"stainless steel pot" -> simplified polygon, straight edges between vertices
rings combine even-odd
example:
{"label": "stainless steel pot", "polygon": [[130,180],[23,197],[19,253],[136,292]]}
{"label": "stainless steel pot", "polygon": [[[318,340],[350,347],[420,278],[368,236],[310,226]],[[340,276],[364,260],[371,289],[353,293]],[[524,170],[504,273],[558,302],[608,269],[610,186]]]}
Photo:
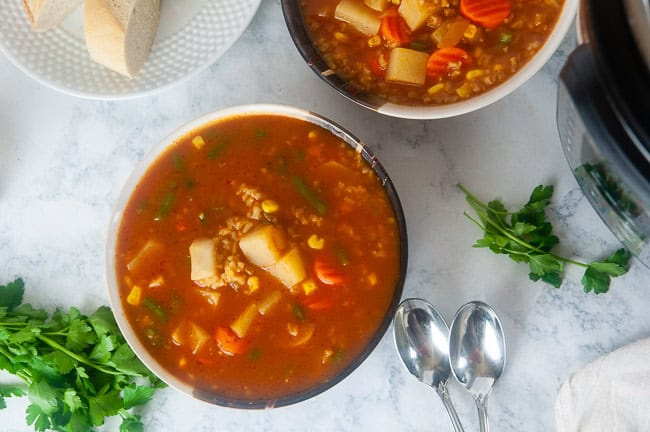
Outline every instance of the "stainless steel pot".
{"label": "stainless steel pot", "polygon": [[650,266],[650,0],[628,0],[622,1],[582,0],[578,20],[579,46],[569,57],[560,75],[557,118],[561,141],[568,161],[583,191],[599,215],[616,236],[644,265]]}

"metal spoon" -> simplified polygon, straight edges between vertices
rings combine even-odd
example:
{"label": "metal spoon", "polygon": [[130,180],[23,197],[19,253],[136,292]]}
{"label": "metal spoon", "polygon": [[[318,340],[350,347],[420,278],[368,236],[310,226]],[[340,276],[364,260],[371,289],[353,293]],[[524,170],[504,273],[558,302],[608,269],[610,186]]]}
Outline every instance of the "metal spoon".
{"label": "metal spoon", "polygon": [[463,428],[449,396],[446,385],[451,372],[449,363],[448,344],[449,329],[444,319],[436,309],[429,303],[421,299],[406,299],[398,307],[394,321],[394,338],[395,344],[403,363],[410,372],[422,382],[434,388],[440,397],[448,413],[455,431],[463,432]]}
{"label": "metal spoon", "polygon": [[454,376],[474,397],[478,411],[480,428],[481,432],[489,432],[487,411],[488,396],[493,386],[502,373],[505,365],[506,355],[505,340],[501,323],[493,309],[483,302],[476,301],[467,303],[458,310],[451,324],[449,343],[451,366]]}

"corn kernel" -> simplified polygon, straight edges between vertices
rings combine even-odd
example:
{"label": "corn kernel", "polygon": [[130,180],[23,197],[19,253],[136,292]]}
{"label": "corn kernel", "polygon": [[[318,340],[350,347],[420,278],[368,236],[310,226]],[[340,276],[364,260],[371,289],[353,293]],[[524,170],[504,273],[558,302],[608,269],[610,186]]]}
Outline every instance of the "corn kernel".
{"label": "corn kernel", "polygon": [[305,295],[309,295],[313,293],[317,288],[316,284],[313,280],[309,279],[302,283],[302,285]]}
{"label": "corn kernel", "polygon": [[278,203],[273,200],[264,200],[262,203],[262,209],[265,213],[269,214],[277,212],[279,210],[279,206]]}
{"label": "corn kernel", "polygon": [[474,80],[472,79],[478,78],[484,75],[484,71],[480,69],[476,69],[474,70],[468,71],[466,74],[466,78],[469,80]]}
{"label": "corn kernel", "polygon": [[202,136],[198,135],[192,139],[192,143],[194,147],[198,150],[202,149],[205,145],[205,142]]}
{"label": "corn kernel", "polygon": [[130,287],[133,283],[131,277],[128,275],[127,274],[124,278],[124,281],[126,285]]}
{"label": "corn kernel", "polygon": [[378,280],[377,277],[376,273],[373,272],[368,275],[368,281],[371,286],[375,286],[376,285]]}
{"label": "corn kernel", "polygon": [[338,41],[344,42],[348,40],[348,36],[345,34],[341,32],[335,32],[334,34],[334,38]]}
{"label": "corn kernel", "polygon": [[469,24],[466,29],[463,35],[466,39],[471,39],[475,38],[478,32],[478,30],[477,26],[473,24]]}
{"label": "corn kernel", "polygon": [[310,130],[307,135],[308,139],[313,141],[314,140],[318,137],[318,133],[314,130]]}
{"label": "corn kernel", "polygon": [[430,95],[432,95],[438,92],[444,88],[444,84],[443,83],[439,83],[430,87],[427,91]]}
{"label": "corn kernel", "polygon": [[149,283],[149,287],[158,287],[164,285],[164,277],[161,275],[160,275],[155,278]]}
{"label": "corn kernel", "polygon": [[138,306],[140,304],[142,295],[142,290],[138,285],[134,285],[131,290],[128,296],[127,297],[127,303],[134,306]]}
{"label": "corn kernel", "polygon": [[493,66],[493,70],[499,72],[497,71],[501,71],[503,68],[504,67],[500,64],[496,64]]}
{"label": "corn kernel", "polygon": [[372,47],[376,47],[380,45],[381,45],[382,41],[381,37],[378,35],[374,35],[368,39],[368,46],[372,48]]}
{"label": "corn kernel", "polygon": [[259,278],[256,276],[251,276],[247,279],[247,283],[249,290],[249,292],[252,293],[258,290],[259,288]]}
{"label": "corn kernel", "polygon": [[319,250],[323,249],[324,245],[324,239],[320,237],[319,238],[316,234],[312,234],[308,239],[307,242],[308,246],[312,249]]}
{"label": "corn kernel", "polygon": [[179,360],[179,364],[178,362],[180,368],[185,368],[187,365],[187,359],[185,357],[181,357]]}
{"label": "corn kernel", "polygon": [[470,96],[472,92],[471,88],[467,82],[466,82],[461,86],[456,89],[456,94],[462,98],[466,98]]}

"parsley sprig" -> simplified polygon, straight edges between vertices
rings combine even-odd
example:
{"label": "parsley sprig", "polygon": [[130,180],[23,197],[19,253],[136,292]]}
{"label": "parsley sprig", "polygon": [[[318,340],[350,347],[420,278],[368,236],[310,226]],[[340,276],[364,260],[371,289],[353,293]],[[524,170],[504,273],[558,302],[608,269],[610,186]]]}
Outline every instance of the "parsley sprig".
{"label": "parsley sprig", "polygon": [[608,292],[611,278],[625,274],[629,268],[630,253],[624,249],[620,249],[604,260],[585,263],[563,257],[551,252],[552,248],[559,243],[559,238],[552,234],[552,225],[546,218],[545,209],[549,205],[553,192],[553,186],[537,186],[533,191],[528,202],[518,212],[509,212],[500,200],[492,200],[487,205],[475,196],[461,184],[457,186],[465,193],[467,201],[476,213],[478,220],[465,212],[464,215],[482,229],[484,236],[475,242],[474,247],[488,248],[495,253],[508,255],[513,261],[528,263],[530,271],[529,276],[532,281],[541,280],[557,288],[561,287],[563,270],[566,263],[586,268],[581,281],[585,293],[592,292],[598,294]]}
{"label": "parsley sprig", "polygon": [[50,315],[45,311],[23,303],[24,283],[21,278],[6,285],[0,285],[0,370],[5,370],[25,381],[25,386],[0,385],[0,410],[6,406],[5,398],[13,396],[28,396],[30,403],[27,409],[26,421],[37,431],[92,431],[94,426],[102,425],[106,417],[117,415],[121,416],[120,432],[142,432],[143,426],[139,415],[129,412],[131,408],[142,405],[150,401],[155,390],[165,385],[146,368],[133,353],[118,328],[111,311],[108,307],[102,306],[89,316],[83,315],[76,307],[71,307],[67,313],[59,309]]}

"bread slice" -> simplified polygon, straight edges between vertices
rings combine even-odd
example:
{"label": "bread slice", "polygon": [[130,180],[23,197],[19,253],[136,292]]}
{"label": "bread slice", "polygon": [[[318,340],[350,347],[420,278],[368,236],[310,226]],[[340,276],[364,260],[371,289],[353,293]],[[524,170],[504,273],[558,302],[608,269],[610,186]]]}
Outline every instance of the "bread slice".
{"label": "bread slice", "polygon": [[23,0],[23,6],[31,24],[32,30],[39,32],[46,31],[57,25],[62,21],[77,7],[81,4],[83,0]]}
{"label": "bread slice", "polygon": [[132,77],[136,75],[144,64],[148,56],[158,25],[160,13],[160,0],[86,0],[84,11],[84,29],[87,48],[92,59],[97,62],[125,76]]}

